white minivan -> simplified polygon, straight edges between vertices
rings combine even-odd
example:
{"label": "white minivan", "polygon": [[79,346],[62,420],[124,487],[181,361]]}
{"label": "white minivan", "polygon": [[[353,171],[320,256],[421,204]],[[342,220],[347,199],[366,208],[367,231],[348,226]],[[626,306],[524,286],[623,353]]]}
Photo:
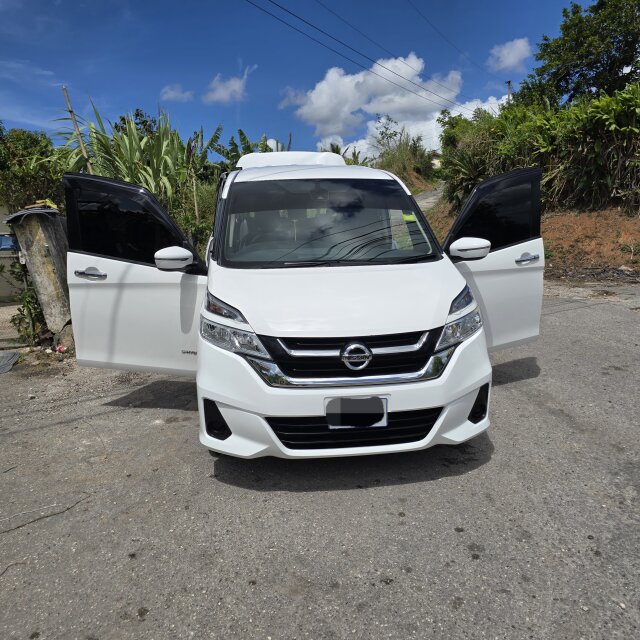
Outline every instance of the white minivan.
{"label": "white minivan", "polygon": [[470,194],[442,247],[406,186],[388,171],[349,165],[333,153],[277,152],[243,156],[236,170],[221,178],[213,234],[203,259],[153,196],[140,186],[89,175],[65,174],[69,246],[68,280],[78,362],[83,365],[196,376],[201,442],[212,451],[248,458],[268,455],[289,458],[346,456],[419,450],[438,444],[459,444],[487,430],[491,383],[490,351],[522,343],[538,337],[542,299],[544,254],[540,230],[540,170],[519,169],[483,182]]}

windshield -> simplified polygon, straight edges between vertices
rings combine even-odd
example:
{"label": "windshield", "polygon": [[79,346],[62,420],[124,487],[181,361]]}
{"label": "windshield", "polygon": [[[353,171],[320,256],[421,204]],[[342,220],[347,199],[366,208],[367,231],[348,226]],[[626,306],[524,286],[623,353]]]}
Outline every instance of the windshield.
{"label": "windshield", "polygon": [[436,245],[428,228],[416,213],[413,202],[395,180],[357,179],[293,179],[235,183],[230,191],[223,232],[222,265],[249,268],[265,268],[384,263],[417,262],[437,257]]}

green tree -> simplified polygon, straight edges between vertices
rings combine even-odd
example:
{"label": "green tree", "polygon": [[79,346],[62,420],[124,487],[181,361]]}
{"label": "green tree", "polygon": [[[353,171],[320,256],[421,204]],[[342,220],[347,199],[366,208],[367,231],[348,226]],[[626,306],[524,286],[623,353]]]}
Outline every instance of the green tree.
{"label": "green tree", "polygon": [[387,114],[383,115],[377,114],[375,127],[376,131],[374,135],[374,145],[380,156],[394,147],[401,133],[398,127],[398,122]]}
{"label": "green tree", "polygon": [[586,9],[574,2],[567,8],[563,9],[563,20],[558,38],[544,36],[535,57],[541,63],[523,84],[521,96],[516,98],[522,102],[531,103],[545,98],[552,103],[566,96],[568,101],[602,91],[610,95],[630,83],[640,81],[640,2],[636,0],[598,0]]}
{"label": "green tree", "polygon": [[371,159],[365,156],[361,156],[361,152],[352,147],[348,146],[343,149],[337,142],[330,142],[329,147],[325,147],[321,148],[321,151],[334,153],[342,156],[347,165],[355,165],[370,166]]}
{"label": "green tree", "polygon": [[113,129],[120,133],[125,133],[127,129],[127,123],[129,120],[133,121],[136,130],[143,135],[151,137],[157,130],[158,126],[158,122],[156,118],[145,112],[141,108],[136,108],[132,114],[122,115],[119,118],[113,125]]}
{"label": "green tree", "polygon": [[61,171],[53,164],[42,160],[51,157],[56,153],[48,136],[43,132],[37,132],[20,129],[6,129],[0,121],[0,202],[6,205],[10,212],[14,212],[25,206],[39,200],[50,199],[62,205],[62,195],[60,183]]}
{"label": "green tree", "polygon": [[[257,142],[252,142],[247,135],[241,128],[237,130],[239,142],[232,135],[227,146],[217,141],[210,147],[212,151],[220,156],[221,160],[216,163],[220,167],[222,171],[231,171],[235,169],[237,163],[243,155],[255,152],[263,153],[272,151],[267,141],[267,136],[263,135]],[[288,143],[291,144],[291,138]],[[281,143],[277,143],[278,147]]]}

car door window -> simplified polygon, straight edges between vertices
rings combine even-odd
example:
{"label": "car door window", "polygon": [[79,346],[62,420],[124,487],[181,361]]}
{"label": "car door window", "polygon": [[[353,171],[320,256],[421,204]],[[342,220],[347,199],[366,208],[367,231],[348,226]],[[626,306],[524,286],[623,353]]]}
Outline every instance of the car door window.
{"label": "car door window", "polygon": [[154,253],[160,249],[170,246],[184,246],[184,236],[164,212],[152,196],[142,188],[101,178],[65,176],[68,183],[68,224],[69,250],[125,261],[155,266]]}
{"label": "car door window", "polygon": [[176,240],[166,227],[157,220],[144,206],[123,195],[92,191],[81,191],[77,201],[79,238],[82,251],[111,258],[153,265],[156,250],[177,244]]}
{"label": "car door window", "polygon": [[519,169],[487,181],[478,186],[470,196],[463,209],[446,242],[446,248],[455,240],[462,237],[477,237],[491,241],[491,252],[520,243],[540,236],[540,174],[540,169]]}

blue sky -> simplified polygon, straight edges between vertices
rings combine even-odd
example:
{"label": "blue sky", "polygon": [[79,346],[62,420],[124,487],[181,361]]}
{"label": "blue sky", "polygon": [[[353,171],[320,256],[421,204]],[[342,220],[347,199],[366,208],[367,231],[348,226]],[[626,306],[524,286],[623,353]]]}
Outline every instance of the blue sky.
{"label": "blue sky", "polygon": [[[225,141],[240,126],[255,140],[263,134],[285,141],[291,131],[294,149],[315,149],[319,143],[333,140],[368,150],[376,113],[389,113],[412,133],[422,134],[429,147],[437,144],[436,116],[443,106],[466,113],[481,103],[493,108],[506,92],[504,81],[510,78],[516,86],[534,64],[533,51],[542,34],[557,35],[564,0],[474,2],[467,0],[277,0],[282,5],[380,63],[375,65],[294,19],[267,0],[252,0],[384,77],[375,76],[281,24],[243,0],[155,0],[0,0],[0,119],[8,127],[54,130],[60,126],[52,120],[65,115],[60,84],[67,84],[75,108],[82,116],[91,117],[91,98],[108,120],[139,107],[153,114],[161,107],[168,111],[173,124],[186,136],[203,125],[206,135],[222,122]],[[382,46],[376,46],[326,9],[323,4]],[[411,2],[456,46],[444,40],[416,11]],[[394,86],[385,77],[415,92]]]}

